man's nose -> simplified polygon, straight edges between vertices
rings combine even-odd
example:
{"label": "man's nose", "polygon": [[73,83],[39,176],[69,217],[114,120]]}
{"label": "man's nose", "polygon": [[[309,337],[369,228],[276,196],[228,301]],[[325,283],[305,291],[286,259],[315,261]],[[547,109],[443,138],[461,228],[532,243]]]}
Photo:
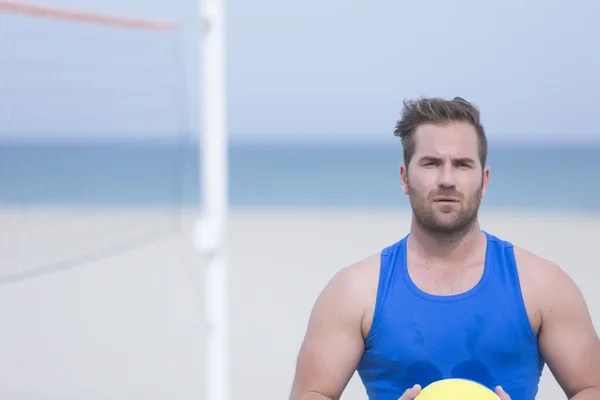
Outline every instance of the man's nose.
{"label": "man's nose", "polygon": [[439,180],[438,184],[441,186],[446,187],[454,187],[456,184],[456,178],[453,169],[451,165],[444,165],[440,170]]}

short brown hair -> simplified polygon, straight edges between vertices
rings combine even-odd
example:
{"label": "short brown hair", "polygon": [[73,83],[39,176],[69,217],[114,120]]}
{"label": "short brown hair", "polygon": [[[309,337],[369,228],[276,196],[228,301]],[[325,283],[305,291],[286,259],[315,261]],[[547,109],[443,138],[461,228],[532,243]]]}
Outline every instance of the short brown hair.
{"label": "short brown hair", "polygon": [[397,121],[393,135],[400,137],[403,148],[404,162],[408,166],[415,152],[415,142],[414,133],[419,126],[425,124],[443,124],[451,122],[465,122],[475,126],[479,140],[479,156],[482,166],[485,166],[487,158],[487,140],[485,132],[480,120],[480,113],[478,108],[473,104],[460,97],[456,97],[452,100],[447,100],[437,97],[430,98],[421,98],[417,100],[404,100],[403,105],[402,118]]}

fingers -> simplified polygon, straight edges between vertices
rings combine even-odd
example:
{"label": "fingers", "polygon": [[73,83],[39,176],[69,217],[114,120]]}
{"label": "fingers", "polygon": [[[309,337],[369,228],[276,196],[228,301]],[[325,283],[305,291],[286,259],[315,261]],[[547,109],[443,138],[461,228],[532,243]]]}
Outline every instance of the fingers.
{"label": "fingers", "polygon": [[421,386],[417,384],[418,385],[415,385],[411,388],[407,389],[399,399],[400,400],[414,400],[421,391]]}
{"label": "fingers", "polygon": [[511,400],[510,396],[505,392],[501,386],[497,386],[495,389],[496,396],[497,395],[500,399],[501,400]]}

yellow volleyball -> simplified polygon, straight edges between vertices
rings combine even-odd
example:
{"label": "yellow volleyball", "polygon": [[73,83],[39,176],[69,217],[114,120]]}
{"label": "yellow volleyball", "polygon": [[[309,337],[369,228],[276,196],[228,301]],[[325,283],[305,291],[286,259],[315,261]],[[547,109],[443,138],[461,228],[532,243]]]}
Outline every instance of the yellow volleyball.
{"label": "yellow volleyball", "polygon": [[496,393],[483,385],[474,381],[463,379],[452,378],[437,381],[430,384],[423,388],[415,400],[500,400]]}

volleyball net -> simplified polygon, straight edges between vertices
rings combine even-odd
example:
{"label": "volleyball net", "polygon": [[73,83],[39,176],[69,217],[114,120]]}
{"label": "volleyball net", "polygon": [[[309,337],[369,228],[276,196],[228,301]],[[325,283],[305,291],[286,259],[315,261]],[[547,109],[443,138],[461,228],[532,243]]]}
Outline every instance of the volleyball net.
{"label": "volleyball net", "polygon": [[[11,1],[0,1],[0,258],[0,283],[65,268],[170,234],[179,229],[182,208],[186,165],[190,167],[189,141],[191,136],[187,111],[188,103],[183,43],[180,26],[176,22],[147,20],[97,13],[87,10],[69,10]],[[148,206],[161,210],[150,218],[143,211]]]}

